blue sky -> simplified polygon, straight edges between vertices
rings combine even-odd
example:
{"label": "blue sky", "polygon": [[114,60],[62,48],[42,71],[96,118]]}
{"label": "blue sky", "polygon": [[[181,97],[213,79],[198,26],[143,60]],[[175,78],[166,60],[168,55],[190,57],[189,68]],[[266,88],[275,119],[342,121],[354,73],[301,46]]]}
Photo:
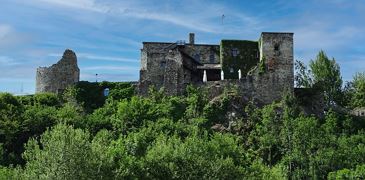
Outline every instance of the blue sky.
{"label": "blue sky", "polygon": [[[135,0],[131,1],[101,0],[0,0],[0,91],[5,91],[13,93],[34,93],[36,68],[40,66],[49,66],[57,62],[66,48],[70,48],[76,52],[81,73],[81,80],[95,81],[95,73],[99,73],[98,80],[117,81],[137,81],[139,77],[140,55],[140,49],[143,41],[163,41],[174,42],[178,40],[187,40],[189,31],[195,33],[196,43],[218,44],[221,39],[238,39],[257,40],[262,31],[277,31],[294,32],[294,42],[295,58],[307,63],[310,59],[314,59],[319,50],[323,49],[329,57],[334,57],[341,67],[342,76],[345,81],[351,80],[354,73],[365,71],[365,0],[359,0],[322,0],[295,0],[287,1],[281,0],[263,1],[239,0],[217,1],[179,0]],[[222,13],[225,15],[223,25],[221,19]]]}

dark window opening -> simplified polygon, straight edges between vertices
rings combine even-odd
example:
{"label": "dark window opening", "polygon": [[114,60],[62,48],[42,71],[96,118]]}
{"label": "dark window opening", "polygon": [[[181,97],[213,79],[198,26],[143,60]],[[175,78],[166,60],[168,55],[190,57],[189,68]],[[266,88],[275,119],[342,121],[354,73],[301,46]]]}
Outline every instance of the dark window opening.
{"label": "dark window opening", "polygon": [[238,49],[237,48],[233,48],[231,51],[233,57],[236,57],[239,53]]}
{"label": "dark window opening", "polygon": [[230,73],[234,73],[234,70],[231,66],[230,71]]}
{"label": "dark window opening", "polygon": [[364,116],[365,114],[364,112],[361,112],[361,116]]}
{"label": "dark window opening", "polygon": [[160,61],[160,67],[162,68],[166,68],[166,61],[162,61],[161,63]]}
{"label": "dark window opening", "polygon": [[274,50],[277,51],[279,51],[279,44],[275,44],[274,46]]}
{"label": "dark window opening", "polygon": [[214,54],[210,54],[210,58],[208,59],[210,59],[210,63],[214,63],[215,59],[215,58]]}
{"label": "dark window opening", "polygon": [[200,54],[195,54],[194,57],[196,61],[200,62]]}

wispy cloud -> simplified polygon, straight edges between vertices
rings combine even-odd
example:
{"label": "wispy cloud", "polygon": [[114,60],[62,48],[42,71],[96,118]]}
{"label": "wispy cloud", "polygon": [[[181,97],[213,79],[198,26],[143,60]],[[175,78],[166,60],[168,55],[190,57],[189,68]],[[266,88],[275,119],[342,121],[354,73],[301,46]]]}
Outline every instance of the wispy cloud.
{"label": "wispy cloud", "polygon": [[139,67],[122,66],[88,66],[90,67],[85,67],[82,69],[86,71],[95,70],[104,70],[108,71],[109,70],[126,71],[130,71],[135,72],[139,70]]}
{"label": "wispy cloud", "polygon": [[302,27],[299,29],[293,30],[296,32],[295,37],[295,41],[297,45],[297,47],[302,48],[324,49],[338,48],[345,44],[346,44],[356,38],[359,32],[360,34],[361,30],[361,29],[354,27],[341,27],[335,30],[332,30],[332,32],[326,28],[321,26],[320,24],[316,24],[318,25],[314,25],[311,27]]}
{"label": "wispy cloud", "polygon": [[42,2],[65,7],[81,9],[94,11],[99,12],[106,12],[104,11],[102,6],[97,6],[94,0],[37,0]]}
{"label": "wispy cloud", "polygon": [[28,42],[29,42],[31,38],[26,35],[22,33],[18,33],[11,25],[5,24],[0,24],[0,51],[3,50],[11,49],[15,46],[23,45]]}
{"label": "wispy cloud", "polygon": [[0,24],[0,40],[1,40],[7,36],[5,35],[8,35],[11,31],[11,27],[8,25],[4,24]]}
{"label": "wispy cloud", "polygon": [[[108,61],[121,62],[126,62],[139,63],[139,59],[133,59],[121,57],[108,56],[104,56],[98,55],[87,53],[76,53],[77,56],[79,60],[87,59],[92,60]],[[62,57],[62,54],[52,53],[50,54],[48,54],[48,56],[53,57]]]}
{"label": "wispy cloud", "polygon": [[[97,13],[99,13],[121,18],[132,18],[144,20],[149,20],[163,22],[194,30],[203,32],[216,34],[221,33],[238,33],[238,29],[240,29],[241,32],[245,30],[242,26],[247,27],[257,27],[258,23],[257,19],[242,12],[237,12],[233,10],[212,2],[208,3],[196,1],[192,2],[185,2],[188,4],[192,4],[189,10],[192,12],[185,13],[176,9],[172,10],[161,8],[157,8],[149,3],[138,3],[116,2],[111,3],[92,0],[32,0],[35,2],[40,1],[55,6],[66,8],[71,8],[90,11]],[[224,13],[229,14],[229,17],[237,23],[237,20],[241,25],[242,28],[234,28],[228,23],[226,24],[227,28],[225,30],[222,26],[220,19]],[[214,21],[210,19],[214,17]]]}
{"label": "wispy cloud", "polygon": [[[306,61],[314,58],[320,49],[325,50],[330,57],[334,57],[341,65],[342,73],[349,77],[356,71],[360,71],[365,67],[363,61],[365,34],[363,33],[365,29],[365,3],[358,1],[349,3],[344,0],[327,0],[321,1],[309,0],[304,3],[297,1],[289,1],[281,0],[256,2],[252,1],[186,0],[182,1],[170,0],[151,0],[147,1],[139,0],[128,1],[102,0],[13,0],[2,2],[0,14],[0,70],[7,81],[19,81],[23,78],[34,82],[35,70],[37,66],[47,66],[61,58],[63,50],[67,48],[73,49],[78,56],[82,79],[95,81],[94,72],[100,73],[100,78],[111,81],[134,80],[138,79],[139,62],[140,58],[139,50],[142,41],[164,41],[171,42],[181,39],[187,39],[187,32],[196,32],[196,43],[204,42],[218,44],[220,40],[224,38],[257,40],[261,31],[287,31],[294,32],[295,58]],[[0,90],[7,86],[11,83],[0,83]],[[225,17],[222,22],[223,13]]]}
{"label": "wispy cloud", "polygon": [[21,63],[14,60],[15,59],[5,56],[0,56],[0,65],[3,66],[11,66],[18,65]]}
{"label": "wispy cloud", "polygon": [[120,57],[106,56],[102,56],[96,55],[85,53],[78,53],[78,57],[81,58],[96,60],[109,61],[124,62],[128,62],[139,63],[139,59],[132,59]]}

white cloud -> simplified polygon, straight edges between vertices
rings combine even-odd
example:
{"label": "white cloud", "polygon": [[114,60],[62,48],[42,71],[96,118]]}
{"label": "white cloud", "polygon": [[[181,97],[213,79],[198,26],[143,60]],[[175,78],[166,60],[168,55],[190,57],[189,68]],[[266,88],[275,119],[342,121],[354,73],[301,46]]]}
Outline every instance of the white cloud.
{"label": "white cloud", "polygon": [[139,64],[139,59],[132,59],[120,57],[106,56],[101,56],[85,53],[79,53],[76,55],[80,58],[90,59],[95,60],[114,61],[119,62],[138,62]]}
{"label": "white cloud", "polygon": [[330,31],[324,28],[305,27],[301,27],[301,28],[294,31],[295,33],[295,40],[297,47],[302,48],[328,49],[337,48],[349,42],[353,39],[357,37],[356,36],[361,30],[357,28],[353,27],[344,27],[340,28],[333,32]]}
{"label": "white cloud", "polygon": [[9,57],[5,56],[0,56],[0,65],[5,66],[11,66],[20,64],[21,63],[17,62],[13,59]]}
{"label": "white cloud", "polygon": [[88,10],[99,12],[104,12],[103,7],[101,6],[96,5],[94,0],[37,0],[46,3],[52,4],[58,6],[62,6],[72,8],[74,8]]}
{"label": "white cloud", "polygon": [[[244,31],[256,29],[254,27],[258,27],[258,21],[255,17],[249,16],[242,12],[236,12],[230,8],[227,8],[220,4],[216,4],[212,2],[208,4],[203,2],[194,1],[190,2],[186,2],[186,4],[194,3],[188,9],[180,8],[167,9],[152,5],[143,1],[133,1],[133,3],[129,2],[112,1],[110,2],[106,1],[86,0],[33,0],[35,5],[38,5],[39,1],[47,3],[54,6],[66,8],[71,8],[83,10],[109,15],[120,18],[132,18],[144,20],[150,20],[164,22],[186,28],[203,32],[216,34],[223,33],[232,33],[236,34]],[[224,29],[220,20],[222,14],[226,14],[227,19],[230,18],[239,23],[240,27],[234,27],[229,24],[225,24],[226,28]],[[244,28],[249,27],[251,28]]]}
{"label": "white cloud", "polygon": [[13,52],[15,46],[16,50],[20,48],[17,46],[21,45],[23,46],[27,44],[31,39],[30,37],[25,34],[17,32],[13,27],[7,24],[0,24],[0,52],[3,51],[7,51],[7,49],[11,49]]}
{"label": "white cloud", "polygon": [[[121,57],[109,56],[102,56],[93,54],[85,53],[76,53],[77,56],[79,60],[87,59],[92,60],[112,61],[117,62],[138,62],[139,64],[139,59],[133,59]],[[48,54],[48,56],[53,57],[62,57],[62,54],[50,53],[52,54]]]}
{"label": "white cloud", "polygon": [[122,66],[88,66],[90,67],[85,67],[81,69],[84,70],[88,71],[93,70],[111,70],[124,71],[128,71],[137,72],[139,69],[139,67]]}
{"label": "white cloud", "polygon": [[11,27],[8,25],[4,24],[0,24],[0,40],[1,40],[11,32]]}

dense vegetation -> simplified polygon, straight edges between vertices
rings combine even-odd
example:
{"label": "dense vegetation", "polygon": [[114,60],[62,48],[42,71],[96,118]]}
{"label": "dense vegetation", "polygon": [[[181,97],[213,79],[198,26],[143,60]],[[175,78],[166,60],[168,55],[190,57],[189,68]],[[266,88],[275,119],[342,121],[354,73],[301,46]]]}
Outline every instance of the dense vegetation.
{"label": "dense vegetation", "polygon": [[[126,83],[93,83],[83,82],[67,90],[63,95],[47,94],[38,94],[31,96],[15,96],[5,93],[0,94],[0,177],[4,179],[328,179],[360,179],[365,177],[365,119],[352,116],[345,111],[339,111],[339,106],[343,109],[361,107],[365,106],[365,73],[357,73],[352,82],[348,82],[343,88],[338,66],[334,60],[329,60],[324,53],[320,52],[316,59],[310,62],[309,69],[302,62],[297,64],[297,86],[312,88],[322,93],[326,101],[325,116],[321,117],[314,115],[304,115],[299,106],[299,100],[290,94],[286,95],[281,102],[276,102],[263,107],[256,107],[255,102],[245,102],[239,116],[232,117],[229,106],[239,95],[231,88],[217,99],[210,101],[204,90],[188,87],[186,96],[166,97],[161,92],[151,89],[149,97],[134,96],[133,85]],[[106,99],[101,91],[107,87],[111,89],[110,94]],[[227,127],[220,131],[211,128],[218,123]],[[327,70],[318,71],[318,68]]]}

